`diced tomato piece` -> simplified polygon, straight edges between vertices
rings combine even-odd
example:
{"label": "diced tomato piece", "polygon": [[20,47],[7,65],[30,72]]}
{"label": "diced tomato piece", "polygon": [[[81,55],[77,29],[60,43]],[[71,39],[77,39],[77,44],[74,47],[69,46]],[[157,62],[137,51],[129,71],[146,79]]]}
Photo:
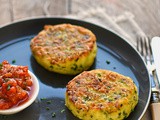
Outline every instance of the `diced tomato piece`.
{"label": "diced tomato piece", "polygon": [[13,66],[8,63],[8,61],[3,61],[1,65],[0,72],[0,109],[8,109],[14,106],[20,104],[18,103],[24,102],[24,100],[28,99],[30,94],[28,93],[32,91],[31,87],[33,83],[32,82],[30,74],[28,72],[28,67],[26,66]]}

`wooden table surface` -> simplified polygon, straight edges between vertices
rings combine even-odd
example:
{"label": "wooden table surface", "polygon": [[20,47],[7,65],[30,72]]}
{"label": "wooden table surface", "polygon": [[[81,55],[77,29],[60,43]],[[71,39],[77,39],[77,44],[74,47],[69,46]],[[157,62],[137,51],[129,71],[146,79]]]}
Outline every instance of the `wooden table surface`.
{"label": "wooden table surface", "polygon": [[[19,20],[31,18],[36,17],[47,16],[45,17],[52,16],[50,17],[61,16],[73,15],[76,17],[77,14],[83,13],[89,9],[95,10],[97,7],[105,9],[105,13],[113,18],[117,16],[119,16],[126,12],[126,11],[130,13],[134,16],[134,21],[138,26],[146,35],[151,37],[160,35],[160,0],[83,0],[85,1],[79,0],[0,0],[0,26],[4,26],[5,25]],[[132,38],[136,38],[137,36],[136,31],[132,31],[132,27],[128,28],[121,26],[126,32],[130,30],[132,33]],[[142,119],[143,120],[151,120],[151,119],[149,108]],[[91,15],[92,19],[98,19],[93,15]],[[109,28],[112,29],[112,27]]]}
{"label": "wooden table surface", "polygon": [[138,24],[147,35],[152,36],[159,35],[160,33],[160,5],[160,1],[158,0],[133,0],[135,1],[125,0],[86,0],[81,2],[78,0],[0,0],[0,19],[0,25],[1,25],[22,19],[33,17],[44,16],[59,16],[81,12],[90,8],[94,8],[97,6],[101,6],[105,8],[107,13],[112,16],[115,15],[115,16],[120,14],[124,12],[125,11],[129,11],[133,13],[135,17],[135,19]]}

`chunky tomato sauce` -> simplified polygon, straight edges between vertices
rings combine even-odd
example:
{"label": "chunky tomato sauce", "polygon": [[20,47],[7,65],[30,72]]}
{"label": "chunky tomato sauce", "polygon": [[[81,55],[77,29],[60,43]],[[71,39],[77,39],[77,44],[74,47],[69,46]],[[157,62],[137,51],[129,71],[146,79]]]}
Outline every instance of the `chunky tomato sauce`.
{"label": "chunky tomato sauce", "polygon": [[33,85],[30,74],[28,72],[28,67],[26,66],[13,66],[8,63],[8,61],[3,61],[0,65],[0,109],[8,109],[12,107],[20,104],[27,100],[29,97],[29,96],[31,89],[32,83]]}

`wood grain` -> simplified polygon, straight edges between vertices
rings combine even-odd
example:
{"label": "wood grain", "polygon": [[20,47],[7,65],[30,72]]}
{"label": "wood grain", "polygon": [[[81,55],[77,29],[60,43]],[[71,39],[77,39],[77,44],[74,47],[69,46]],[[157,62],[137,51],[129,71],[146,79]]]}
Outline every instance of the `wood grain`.
{"label": "wood grain", "polygon": [[0,25],[3,25],[7,23],[11,23],[11,22],[32,17],[47,16],[62,15],[66,15],[68,13],[68,9],[67,2],[69,0],[0,0],[0,18]]}
{"label": "wood grain", "polygon": [[[160,1],[158,0],[120,0],[101,0],[101,2],[98,1],[100,0],[85,0],[85,2],[81,2],[78,0],[74,0],[72,4],[73,8],[72,9],[72,13],[77,13],[90,8],[96,8],[97,6],[98,5],[105,8],[106,9],[106,13],[110,15],[111,16],[117,16],[121,14],[124,14],[124,12],[128,11],[132,13],[133,13],[135,21],[136,21],[141,28],[146,34],[147,35],[152,37],[153,36],[160,35],[160,14]],[[135,33],[136,35],[136,31],[134,31]],[[126,30],[127,32],[127,29]]]}
{"label": "wood grain", "polygon": [[[43,16],[59,15],[63,15],[67,14],[66,9],[66,0],[12,0],[13,7],[13,11],[14,19],[15,20],[28,17]],[[19,4],[21,5],[18,5]]]}
{"label": "wood grain", "polygon": [[11,12],[11,6],[9,0],[0,0],[0,4],[1,2],[0,7],[0,12],[1,10],[0,15],[0,25],[2,25],[12,22],[12,18],[11,15],[12,17]]}
{"label": "wood grain", "polygon": [[76,14],[80,12],[84,11],[90,8],[96,8],[97,6],[101,6],[105,8],[106,9],[106,13],[110,15],[111,16],[116,16],[122,14],[126,11],[128,11],[134,14],[135,19],[138,24],[142,29],[148,36],[155,36],[160,34],[160,5],[160,1],[158,0],[133,0],[135,1],[129,0],[101,0],[101,2],[98,0],[87,0],[83,1],[77,0],[0,0],[0,18],[1,16],[0,25],[1,25],[15,21],[21,19],[39,16],[60,16],[70,14],[68,13]]}
{"label": "wood grain", "polygon": [[[104,8],[106,13],[111,17],[118,16],[125,13],[127,11],[131,12],[134,16],[134,19],[142,30],[143,30],[145,34],[152,37],[155,36],[160,36],[160,0],[84,0],[86,1],[80,0],[0,0],[0,26],[2,26],[6,24],[11,23],[18,20],[23,19],[34,17],[45,16],[61,16],[73,14],[74,15],[84,12],[89,9],[93,9],[99,7]],[[125,31],[129,31],[133,32],[133,36],[136,38],[136,31],[131,28],[127,27],[121,26],[124,30]],[[151,120],[150,112],[149,108],[142,119],[143,120]],[[129,25],[130,24],[124,23],[125,24]],[[94,20],[94,15],[93,18]]]}

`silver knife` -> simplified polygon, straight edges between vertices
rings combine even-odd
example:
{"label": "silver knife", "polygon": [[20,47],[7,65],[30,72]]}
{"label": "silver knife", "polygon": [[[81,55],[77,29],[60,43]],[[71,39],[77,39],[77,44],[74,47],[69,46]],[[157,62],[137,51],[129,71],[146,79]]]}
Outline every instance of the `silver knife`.
{"label": "silver knife", "polygon": [[[151,41],[151,47],[153,55],[155,67],[156,72],[155,70],[157,76],[155,76],[159,79],[158,80],[160,86],[160,46],[159,48],[160,44],[160,37],[153,37]],[[158,99],[154,102],[156,103],[151,103],[151,109],[152,119],[155,120],[159,120],[160,116],[159,112],[160,110],[160,103],[158,98],[160,97],[158,96],[154,97]],[[154,94],[157,95],[160,95],[155,93],[157,92],[154,92],[152,96],[154,96]],[[154,73],[153,75],[155,75]]]}
{"label": "silver knife", "polygon": [[159,84],[160,86],[160,37],[153,37],[151,41],[151,46],[154,60],[156,71]]}

